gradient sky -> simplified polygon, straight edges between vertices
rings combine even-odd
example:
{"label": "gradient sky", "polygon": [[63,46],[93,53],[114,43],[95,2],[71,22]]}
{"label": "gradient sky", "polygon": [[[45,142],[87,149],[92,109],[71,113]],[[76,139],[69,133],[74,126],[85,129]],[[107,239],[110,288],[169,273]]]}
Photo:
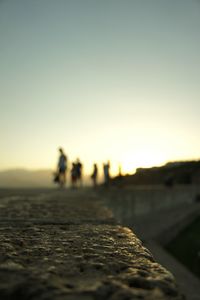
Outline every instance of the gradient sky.
{"label": "gradient sky", "polygon": [[0,156],[0,169],[23,167],[24,168],[54,168],[57,160],[57,148],[62,145],[71,161],[79,157],[85,165],[85,169],[90,172],[94,161],[101,163],[110,159],[113,173],[117,171],[117,165],[121,163],[123,172],[134,171],[134,167],[157,165],[173,160],[192,159],[200,159],[200,1],[195,0],[45,0],[0,0],[0,135],[1,139]]}

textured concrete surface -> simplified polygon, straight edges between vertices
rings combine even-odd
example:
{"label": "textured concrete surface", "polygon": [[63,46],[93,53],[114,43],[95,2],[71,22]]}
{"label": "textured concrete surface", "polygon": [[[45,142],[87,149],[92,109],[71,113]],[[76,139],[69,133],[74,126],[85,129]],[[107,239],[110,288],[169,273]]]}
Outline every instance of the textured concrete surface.
{"label": "textured concrete surface", "polygon": [[152,300],[163,299],[184,299],[179,293],[173,276],[165,269],[155,261],[151,254],[142,244],[130,229],[117,225],[110,211],[104,207],[97,197],[87,190],[80,191],[62,191],[14,192],[9,194],[5,191],[0,193],[0,239],[1,243],[0,254],[0,300],[20,299],[24,300],[33,299],[66,300],[79,299],[87,300],[94,299],[108,299],[112,300],[145,299]]}
{"label": "textured concrete surface", "polygon": [[[189,186],[187,192],[185,186],[182,187],[174,187],[175,191],[169,191],[174,195],[178,195],[178,191],[180,195],[174,198],[170,196],[171,200],[175,201],[171,208],[166,206],[161,202],[161,206],[166,208],[159,211],[159,212],[155,209],[148,213],[146,213],[146,209],[142,214],[138,215],[135,211],[135,207],[134,196],[129,199],[124,198],[124,189],[118,190],[118,200],[114,202],[114,198],[110,198],[110,194],[117,193],[116,189],[112,192],[101,194],[107,204],[112,210],[117,219],[124,225],[134,229],[134,231],[152,253],[156,260],[169,270],[176,278],[176,280],[182,293],[186,296],[187,300],[200,300],[200,280],[189,270],[174,258],[165,250],[164,246],[178,234],[182,230],[190,224],[196,217],[200,215],[200,203],[194,200],[198,194],[194,195],[194,191],[198,192],[197,186],[193,187]],[[148,188],[144,187],[143,194],[145,200],[145,191],[147,191],[146,201],[149,201],[150,197],[150,192],[153,188],[155,192],[156,186]],[[158,193],[165,195],[166,188],[158,187]],[[166,201],[167,194],[165,197],[161,197],[159,201],[162,202]],[[183,195],[182,203],[180,205],[180,200]],[[188,201],[184,201],[187,197]],[[141,193],[141,186],[139,190]],[[136,200],[139,201],[140,197]],[[137,193],[137,187],[135,193]]]}

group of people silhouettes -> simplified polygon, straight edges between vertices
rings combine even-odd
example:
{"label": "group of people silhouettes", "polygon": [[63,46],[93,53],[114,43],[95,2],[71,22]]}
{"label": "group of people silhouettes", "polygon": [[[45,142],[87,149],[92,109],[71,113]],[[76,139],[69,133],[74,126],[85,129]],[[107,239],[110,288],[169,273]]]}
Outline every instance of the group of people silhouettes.
{"label": "group of people silhouettes", "polygon": [[[57,170],[54,175],[54,182],[59,184],[60,187],[64,187],[66,184],[66,176],[68,169],[68,163],[69,165],[68,159],[62,148],[59,148],[59,157],[57,166]],[[72,162],[70,171],[71,183],[71,187],[74,188],[79,187],[77,186],[82,186],[83,182],[82,177],[83,166],[79,158],[74,162]],[[106,187],[107,186],[109,185],[110,175],[109,171],[110,169],[110,162],[107,163],[103,164],[104,183]],[[98,167],[96,163],[94,163],[92,173],[90,177],[92,181],[94,187],[98,186],[97,185],[98,171]]]}
{"label": "group of people silhouettes", "polygon": [[71,174],[71,181],[72,187],[76,187],[79,182],[80,187],[81,185],[82,187],[82,164],[78,158],[77,158],[76,162],[74,162],[72,163]]}

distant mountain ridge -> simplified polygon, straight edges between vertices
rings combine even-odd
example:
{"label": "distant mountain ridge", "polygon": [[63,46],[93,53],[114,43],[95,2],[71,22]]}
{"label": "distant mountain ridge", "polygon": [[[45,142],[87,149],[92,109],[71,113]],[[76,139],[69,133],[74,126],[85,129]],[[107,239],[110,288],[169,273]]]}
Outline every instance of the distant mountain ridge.
{"label": "distant mountain ridge", "polygon": [[20,187],[18,188],[25,187],[32,187],[30,188],[37,187],[52,187],[53,185],[53,170],[47,169],[36,170],[18,169],[12,169],[8,170],[0,171],[0,188],[8,188],[13,187],[15,188]]}

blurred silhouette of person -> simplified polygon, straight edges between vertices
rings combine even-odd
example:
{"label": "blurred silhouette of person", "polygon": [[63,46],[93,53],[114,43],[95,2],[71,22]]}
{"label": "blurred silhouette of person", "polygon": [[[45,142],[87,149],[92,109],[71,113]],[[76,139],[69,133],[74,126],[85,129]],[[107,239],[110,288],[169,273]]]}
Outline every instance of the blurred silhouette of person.
{"label": "blurred silhouette of person", "polygon": [[110,163],[109,161],[105,164],[103,164],[104,179],[104,183],[107,188],[109,186],[110,178]]}
{"label": "blurred silhouette of person", "polygon": [[66,179],[67,163],[67,157],[64,152],[62,148],[59,148],[60,156],[59,155],[58,166],[58,181],[60,185],[60,187],[64,187],[64,186],[66,183]]}
{"label": "blurred silhouette of person", "polygon": [[81,183],[80,184],[81,187],[82,185],[82,170],[83,166],[79,159],[80,158],[77,158],[76,165],[76,170],[77,178],[77,182]]}
{"label": "blurred silhouette of person", "polygon": [[71,174],[71,184],[72,188],[76,188],[77,180],[77,167],[76,163],[72,163]]}
{"label": "blurred silhouette of person", "polygon": [[93,171],[91,177],[91,178],[93,182],[93,186],[96,187],[97,185],[97,180],[98,170],[97,165],[95,162],[93,165]]}
{"label": "blurred silhouette of person", "polygon": [[118,175],[116,177],[116,182],[118,186],[118,187],[122,187],[123,180],[122,171],[121,165],[119,163],[118,170]]}

